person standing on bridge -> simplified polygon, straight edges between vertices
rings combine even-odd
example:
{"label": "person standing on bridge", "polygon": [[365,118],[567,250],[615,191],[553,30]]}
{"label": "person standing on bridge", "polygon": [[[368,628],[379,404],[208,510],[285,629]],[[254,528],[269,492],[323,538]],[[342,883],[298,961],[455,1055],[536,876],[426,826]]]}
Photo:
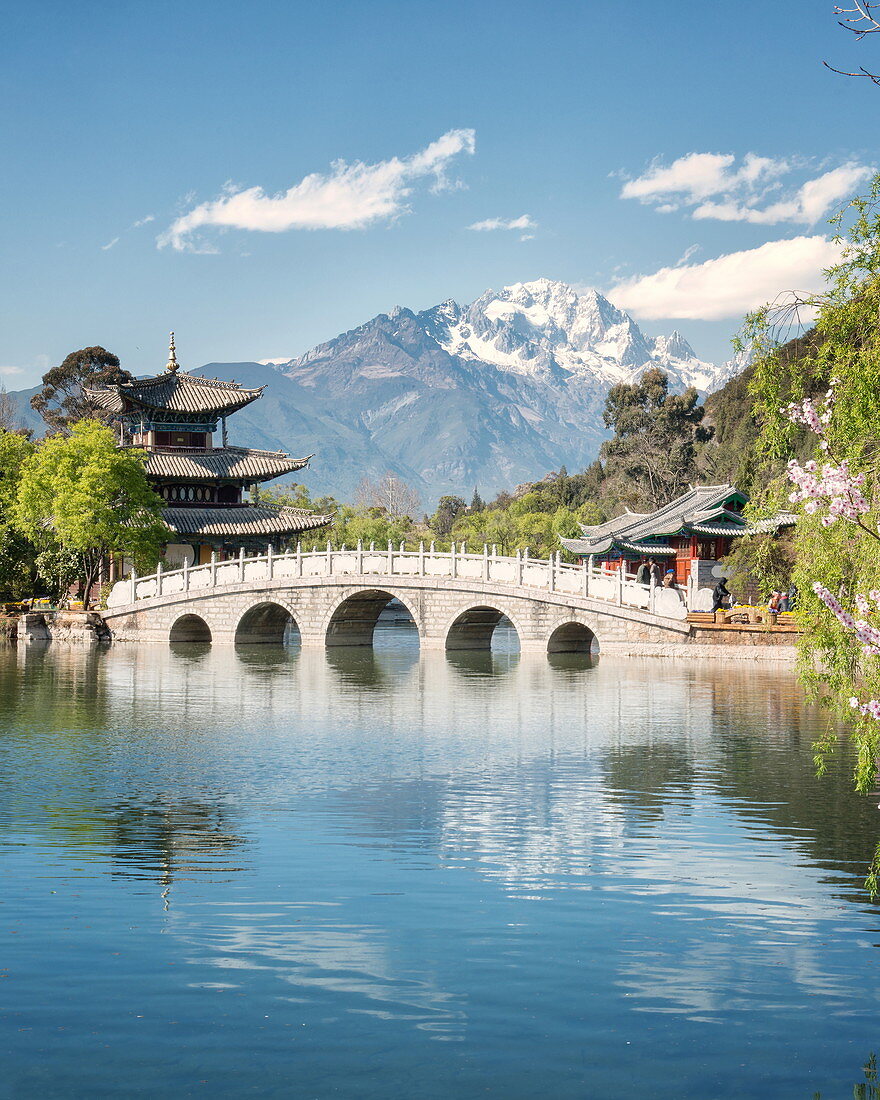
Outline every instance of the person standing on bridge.
{"label": "person standing on bridge", "polygon": [[659,587],[662,582],[662,574],[659,564],[653,559],[649,559],[648,564],[650,577],[655,586]]}
{"label": "person standing on bridge", "polygon": [[650,584],[650,568],[647,562],[643,559],[640,563],[637,569],[635,579],[637,584]]}

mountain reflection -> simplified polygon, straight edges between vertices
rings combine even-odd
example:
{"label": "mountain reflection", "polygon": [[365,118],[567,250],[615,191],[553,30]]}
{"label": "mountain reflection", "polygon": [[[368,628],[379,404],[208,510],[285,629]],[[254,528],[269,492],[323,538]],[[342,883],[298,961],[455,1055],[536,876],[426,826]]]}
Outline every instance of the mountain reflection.
{"label": "mountain reflection", "polygon": [[[811,743],[827,719],[806,703],[790,672],[699,663],[546,658],[543,654],[421,652],[412,644],[396,648],[201,647],[125,646],[94,652],[65,649],[0,653],[0,712],[4,717],[1,839],[15,847],[23,834],[39,855],[97,871],[121,893],[140,881],[175,890],[165,929],[187,946],[188,961],[224,989],[259,975],[275,984],[278,999],[303,1000],[327,1016],[339,1011],[405,1022],[440,1039],[465,1036],[468,1012],[463,979],[448,957],[483,936],[503,944],[503,967],[535,966],[545,921],[567,930],[591,951],[578,978],[626,998],[627,1013],[651,1012],[715,1024],[759,996],[772,1005],[780,981],[842,1012],[853,987],[826,945],[844,941],[850,913],[869,909],[860,884],[875,842],[876,809],[851,791],[851,754],[844,744],[821,781],[814,776]],[[531,921],[539,938],[520,951],[514,940]]]}

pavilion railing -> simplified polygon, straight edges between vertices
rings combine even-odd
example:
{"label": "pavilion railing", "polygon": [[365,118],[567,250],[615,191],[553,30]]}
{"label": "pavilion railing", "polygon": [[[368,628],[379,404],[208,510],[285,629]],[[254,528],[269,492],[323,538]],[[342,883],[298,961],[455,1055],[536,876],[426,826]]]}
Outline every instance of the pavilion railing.
{"label": "pavilion railing", "polygon": [[669,590],[653,584],[638,584],[620,571],[597,565],[590,558],[577,565],[562,562],[558,552],[545,559],[532,557],[527,548],[512,555],[499,555],[495,546],[484,545],[481,552],[468,552],[466,543],[454,544],[450,550],[436,550],[434,543],[407,550],[405,543],[379,548],[376,544],[334,547],[329,541],[325,549],[303,551],[301,546],[278,554],[271,546],[266,554],[248,556],[243,547],[235,558],[220,561],[214,553],[208,563],[169,570],[160,564],[155,573],[140,577],[132,570],[129,578],[116,582],[108,599],[108,609],[150,599],[256,581],[344,576],[427,577],[462,579],[570,595],[638,609],[666,618],[683,619],[691,602],[691,591]]}

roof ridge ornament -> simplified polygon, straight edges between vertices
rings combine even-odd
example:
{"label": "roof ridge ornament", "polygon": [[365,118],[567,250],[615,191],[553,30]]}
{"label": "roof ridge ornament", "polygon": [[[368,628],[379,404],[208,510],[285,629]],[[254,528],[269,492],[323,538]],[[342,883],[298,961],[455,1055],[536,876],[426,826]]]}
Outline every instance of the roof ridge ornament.
{"label": "roof ridge ornament", "polygon": [[170,331],[169,357],[166,366],[166,370],[172,373],[176,373],[181,365],[177,362],[174,336],[174,332]]}

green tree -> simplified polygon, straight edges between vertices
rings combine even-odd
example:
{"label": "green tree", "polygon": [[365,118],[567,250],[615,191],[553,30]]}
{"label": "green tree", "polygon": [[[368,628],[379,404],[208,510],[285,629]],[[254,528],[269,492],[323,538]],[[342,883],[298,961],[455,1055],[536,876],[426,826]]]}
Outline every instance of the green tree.
{"label": "green tree", "polygon": [[39,545],[48,538],[62,550],[77,554],[78,574],[86,607],[99,573],[101,562],[111,552],[120,552],[132,557],[139,568],[150,567],[158,560],[160,546],[169,533],[160,516],[163,501],[151,489],[146,478],[142,451],[118,449],[111,429],[94,421],[84,420],[73,424],[68,435],[55,435],[44,440],[22,463],[20,479],[12,513],[17,530]]}
{"label": "green tree", "polygon": [[31,398],[31,405],[53,431],[67,432],[75,422],[85,419],[106,420],[107,414],[86,392],[87,388],[94,388],[133,381],[133,376],[121,367],[117,356],[99,345],[70,353],[59,366],[51,368],[43,377],[43,389]]}
{"label": "green tree", "polygon": [[766,601],[774,591],[788,591],[791,584],[794,564],[794,552],[793,537],[789,531],[782,534],[772,533],[759,533],[736,539],[730,552],[723,560],[730,590],[745,602],[751,602],[754,596]]}
{"label": "green tree", "polygon": [[692,386],[682,394],[669,394],[669,378],[660,368],[650,368],[637,383],[615,385],[608,394],[603,418],[606,425],[615,430],[615,436],[602,446],[606,475],[616,486],[623,500],[630,504],[658,508],[686,490],[696,473],[697,444],[707,442],[713,429],[701,426],[705,410],[699,405],[697,392]]}
{"label": "green tree", "polygon": [[33,544],[17,530],[14,522],[13,509],[17,496],[23,465],[34,450],[34,445],[24,436],[14,431],[0,429],[0,599],[17,600],[31,594],[36,576],[36,550]]}
{"label": "green tree", "polygon": [[483,510],[485,506],[485,503],[481,497],[477,488],[475,487],[470,507],[471,512],[479,512]]}
{"label": "green tree", "polygon": [[[880,546],[876,534],[880,511],[880,339],[877,320],[880,309],[880,180],[877,176],[867,197],[854,200],[834,221],[842,251],[842,260],[828,271],[824,292],[806,300],[793,297],[749,316],[742,339],[760,349],[750,386],[761,433],[757,448],[758,457],[780,465],[803,450],[803,431],[784,414],[787,406],[821,391],[834,378],[835,401],[826,432],[827,451],[817,446],[816,462],[847,462],[852,473],[866,478],[862,490],[872,509],[860,518],[865,530],[843,520],[825,526],[820,513],[803,515],[796,529],[794,578],[800,592],[799,619],[802,629],[799,672],[811,695],[844,715],[860,750],[856,778],[858,789],[869,789],[874,782],[880,745],[880,723],[850,709],[850,697],[880,697],[880,661],[865,650],[853,633],[838,622],[812,590],[817,581],[838,598],[845,608],[854,610],[856,595],[880,588]],[[816,338],[806,342],[801,355],[786,355],[785,338],[804,306],[817,313]],[[754,507],[766,512],[786,504],[791,485],[782,478],[768,484]],[[817,763],[821,770],[824,751],[832,744],[817,745]]]}
{"label": "green tree", "polygon": [[431,527],[438,537],[444,538],[450,535],[457,518],[466,508],[465,500],[457,496],[445,495],[440,498],[437,509],[430,522]]}

